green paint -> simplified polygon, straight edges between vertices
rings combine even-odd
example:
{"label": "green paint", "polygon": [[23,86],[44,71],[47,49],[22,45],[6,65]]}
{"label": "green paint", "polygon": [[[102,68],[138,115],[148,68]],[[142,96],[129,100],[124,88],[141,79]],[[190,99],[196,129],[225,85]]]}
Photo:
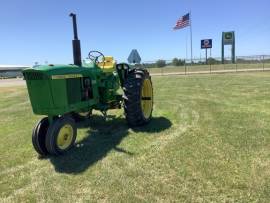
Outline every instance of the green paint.
{"label": "green paint", "polygon": [[[34,114],[56,116],[72,112],[84,112],[93,109],[104,111],[115,107],[116,105],[111,104],[120,104],[121,100],[121,96],[117,92],[120,86],[120,82],[118,74],[112,71],[103,71],[103,69],[94,64],[85,64],[81,67],[73,65],[59,65],[37,66],[23,70],[23,73],[26,80],[29,96]],[[91,81],[91,85],[88,87],[85,86],[85,80]],[[113,66],[110,70],[116,69]]]}

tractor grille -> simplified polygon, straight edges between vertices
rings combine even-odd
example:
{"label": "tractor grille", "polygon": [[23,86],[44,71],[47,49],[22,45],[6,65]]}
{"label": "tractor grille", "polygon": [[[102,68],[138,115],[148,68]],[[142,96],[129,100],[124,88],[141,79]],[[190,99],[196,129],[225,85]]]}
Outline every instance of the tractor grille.
{"label": "tractor grille", "polygon": [[70,104],[74,104],[81,101],[81,82],[80,78],[71,78],[66,80],[67,88],[68,103]]}
{"label": "tractor grille", "polygon": [[30,72],[22,74],[24,75],[24,79],[27,80],[42,80],[46,78],[44,74],[37,72]]}

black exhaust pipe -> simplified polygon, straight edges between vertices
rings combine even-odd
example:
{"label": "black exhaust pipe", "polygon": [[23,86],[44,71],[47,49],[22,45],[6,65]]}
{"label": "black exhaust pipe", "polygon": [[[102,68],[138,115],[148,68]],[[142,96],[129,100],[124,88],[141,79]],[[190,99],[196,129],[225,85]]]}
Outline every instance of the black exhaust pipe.
{"label": "black exhaust pipe", "polygon": [[73,46],[73,52],[74,64],[80,66],[82,65],[81,56],[81,51],[80,40],[78,39],[77,26],[76,18],[76,14],[70,13],[70,15],[68,16],[72,17],[73,21],[74,40],[72,40]]}

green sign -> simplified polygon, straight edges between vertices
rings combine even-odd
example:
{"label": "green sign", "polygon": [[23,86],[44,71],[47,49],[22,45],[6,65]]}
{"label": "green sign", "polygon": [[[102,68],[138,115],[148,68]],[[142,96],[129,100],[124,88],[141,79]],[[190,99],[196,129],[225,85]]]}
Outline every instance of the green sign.
{"label": "green sign", "polygon": [[235,63],[235,32],[233,31],[229,31],[231,32],[223,32],[222,35],[222,63],[224,63],[224,46],[226,45],[230,45],[232,46],[231,53],[231,59],[232,63]]}
{"label": "green sign", "polygon": [[233,34],[231,32],[227,32],[226,34],[225,32],[225,39],[230,40],[233,38]]}
{"label": "green sign", "polygon": [[224,45],[233,45],[234,41],[234,32],[223,32],[223,41]]}

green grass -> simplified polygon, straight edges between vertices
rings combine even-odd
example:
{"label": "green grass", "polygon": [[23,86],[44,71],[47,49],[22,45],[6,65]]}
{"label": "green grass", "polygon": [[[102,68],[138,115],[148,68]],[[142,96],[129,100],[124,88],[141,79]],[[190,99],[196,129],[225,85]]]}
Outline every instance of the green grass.
{"label": "green grass", "polygon": [[145,127],[133,129],[128,128],[120,110],[111,112],[112,120],[106,121],[97,113],[92,120],[79,124],[77,146],[64,156],[38,159],[36,154],[31,145],[31,130],[39,117],[32,114],[26,91],[23,87],[5,88],[0,88],[0,137],[1,141],[0,154],[0,202],[80,202],[84,201],[97,202],[245,202],[270,202],[270,73],[265,73],[186,76],[153,77],[155,100],[153,119],[152,123]]}
{"label": "green grass", "polygon": [[[201,71],[210,72],[210,67],[212,71],[232,70],[237,70],[250,69],[257,69],[270,68],[270,64],[269,63],[261,64],[263,63],[260,63],[256,64],[228,64],[210,65],[202,65],[186,66],[187,73],[188,72],[196,72]],[[177,66],[179,67],[173,66],[165,66],[167,67],[159,68],[148,68],[149,72],[152,73],[158,74],[167,73],[176,73],[174,72],[180,73],[184,73],[185,71],[185,66]]]}

